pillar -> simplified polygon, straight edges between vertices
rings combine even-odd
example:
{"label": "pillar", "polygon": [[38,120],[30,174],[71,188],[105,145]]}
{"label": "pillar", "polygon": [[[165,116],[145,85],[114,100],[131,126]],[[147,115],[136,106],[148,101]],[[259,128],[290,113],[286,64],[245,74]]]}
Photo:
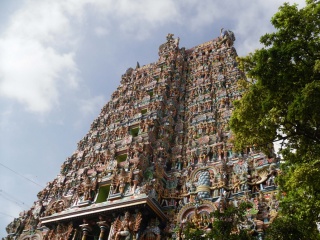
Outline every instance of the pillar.
{"label": "pillar", "polygon": [[87,237],[92,230],[92,228],[89,224],[86,219],[83,220],[84,224],[80,225],[80,226],[83,233],[82,239],[80,240],[87,240]]}
{"label": "pillar", "polygon": [[105,233],[110,229],[110,225],[109,222],[106,221],[104,216],[100,215],[99,218],[99,220],[101,221],[97,222],[97,224],[100,228],[100,232],[99,239],[97,240],[104,240],[105,238]]}

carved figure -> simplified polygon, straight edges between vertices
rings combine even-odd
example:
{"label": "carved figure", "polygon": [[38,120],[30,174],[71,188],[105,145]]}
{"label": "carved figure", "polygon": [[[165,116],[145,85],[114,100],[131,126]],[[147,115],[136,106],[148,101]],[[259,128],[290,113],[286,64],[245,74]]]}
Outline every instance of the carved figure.
{"label": "carved figure", "polygon": [[157,219],[151,219],[147,227],[144,231],[141,237],[141,240],[160,240],[161,238],[160,232],[160,228],[158,226],[159,223]]}
{"label": "carved figure", "polygon": [[132,215],[128,212],[126,212],[123,219],[121,221],[118,217],[113,224],[114,234],[114,239],[117,240],[121,240],[122,238],[125,240],[130,240],[132,235],[133,234],[137,232],[139,230],[142,219],[142,215],[140,212],[135,216],[130,216]]}

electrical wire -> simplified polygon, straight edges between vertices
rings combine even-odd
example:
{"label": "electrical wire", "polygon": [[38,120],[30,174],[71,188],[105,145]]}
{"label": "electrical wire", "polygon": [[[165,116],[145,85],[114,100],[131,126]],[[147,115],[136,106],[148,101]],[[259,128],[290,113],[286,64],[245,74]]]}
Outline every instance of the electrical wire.
{"label": "electrical wire", "polygon": [[1,212],[0,213],[0,214],[14,218],[15,218],[15,217],[5,213]]}
{"label": "electrical wire", "polygon": [[0,165],[16,174],[17,175],[36,185],[42,188],[44,188],[44,187],[32,180],[24,176],[12,169],[8,167],[1,163],[0,164]]}
{"label": "electrical wire", "polygon": [[16,198],[10,194],[1,189],[0,190],[0,196],[1,196],[7,200],[12,202],[20,206],[21,208],[21,206],[29,208],[31,207],[27,205],[23,202]]}
{"label": "electrical wire", "polygon": [[24,209],[19,202],[13,200],[1,194],[0,195],[1,197],[15,204],[21,208],[23,210]]}

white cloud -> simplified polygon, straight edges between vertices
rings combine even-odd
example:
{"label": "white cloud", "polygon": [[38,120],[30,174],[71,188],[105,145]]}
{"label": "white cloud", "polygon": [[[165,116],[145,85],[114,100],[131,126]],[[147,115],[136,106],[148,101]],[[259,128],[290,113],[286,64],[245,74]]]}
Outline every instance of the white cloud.
{"label": "white cloud", "polygon": [[[25,39],[7,38],[7,39],[0,41],[0,52],[2,53],[0,57],[0,70],[1,74],[0,91],[1,96],[12,98],[26,105],[28,110],[36,112],[49,111],[53,105],[58,103],[58,86],[57,81],[63,81],[70,86],[76,86],[76,81],[72,78],[76,71],[76,67],[72,54],[59,54],[55,49],[48,47],[44,47],[40,42],[33,39]],[[61,78],[63,73],[69,73],[70,75],[69,79],[65,79]]]}
{"label": "white cloud", "polygon": [[[78,71],[75,57],[82,38],[82,29],[86,26],[88,14],[92,14],[95,18],[91,27],[96,36],[102,37],[110,34],[111,30],[141,40],[145,40],[162,25],[173,23],[188,26],[195,31],[201,27],[215,24],[221,27],[230,28],[226,26],[221,26],[221,19],[237,22],[232,30],[245,40],[240,44],[241,52],[253,51],[258,45],[258,38],[264,33],[269,31],[270,25],[265,24],[276,11],[279,4],[277,0],[263,1],[254,1],[248,2],[243,0],[218,2],[206,0],[200,1],[187,0],[183,1],[164,0],[160,1],[128,0],[113,1],[109,0],[69,0],[43,1],[29,0],[17,11],[13,14],[6,29],[0,36],[0,97],[14,99],[20,103],[28,110],[34,112],[47,112],[59,104],[61,96],[61,86],[70,91],[79,85]],[[296,2],[303,6],[303,0],[290,2]]]}
{"label": "white cloud", "polygon": [[[278,8],[286,1],[271,0],[267,1],[259,0],[253,1],[241,0],[235,1],[231,0],[219,1],[204,0],[200,1],[186,0],[182,2],[178,2],[180,11],[178,15],[181,16],[180,23],[189,26],[197,33],[197,29],[203,29],[203,27],[209,26],[220,29],[221,27],[232,30],[235,34],[237,38],[241,38],[241,42],[237,42],[238,51],[241,55],[253,51],[261,46],[259,42],[260,37],[266,33],[274,30],[271,25],[270,20],[273,15],[278,11]],[[300,7],[305,6],[305,0],[290,0],[289,3],[292,4],[296,3]]]}
{"label": "white cloud", "polygon": [[15,13],[12,17],[10,23],[5,35],[6,37],[10,37],[14,36],[17,38],[31,39],[39,41],[42,43],[52,43],[56,41],[56,38],[58,35],[61,40],[69,34],[70,22],[58,1],[51,3],[47,1],[28,1],[25,6]]}
{"label": "white cloud", "polygon": [[83,99],[77,102],[78,106],[76,107],[80,110],[79,112],[81,117],[76,118],[75,122],[74,120],[73,122],[73,126],[75,129],[79,129],[85,125],[85,123],[89,123],[90,124],[95,117],[99,114],[100,110],[106,102],[106,100],[104,96],[96,96],[91,98]]}
{"label": "white cloud", "polygon": [[[0,36],[0,97],[10,98],[19,102],[28,110],[34,112],[47,112],[59,104],[60,96],[59,86],[63,85],[71,89],[77,86],[79,82],[77,75],[78,69],[75,61],[76,45],[81,37],[81,33],[74,27],[85,21],[85,15],[87,8],[102,13],[99,17],[114,19],[122,32],[132,35],[139,39],[143,39],[149,35],[150,27],[172,20],[169,18],[177,13],[172,1],[168,0],[152,2],[123,0],[114,2],[108,1],[92,1],[88,0],[78,1],[72,0],[66,1],[62,0],[52,1],[32,1],[26,1],[24,6],[12,16],[8,26]],[[97,26],[94,31],[99,37],[108,34],[108,29]],[[142,28],[141,23],[146,23]]]}
{"label": "white cloud", "polygon": [[102,1],[91,2],[91,6],[101,15],[98,16],[110,19],[117,30],[120,30],[122,34],[128,35],[135,38],[135,39],[144,40],[149,37],[151,33],[154,29],[158,28],[164,24],[178,21],[179,17],[179,13],[176,2],[171,0],[152,1],[138,0],[128,0],[106,1],[100,0]]}
{"label": "white cloud", "polygon": [[291,4],[297,4],[299,8],[301,8],[305,6],[306,5],[306,1],[304,0],[287,0],[289,1],[285,1]]}
{"label": "white cloud", "polygon": [[12,122],[10,121],[12,116],[13,110],[14,109],[10,106],[6,106],[6,109],[3,108],[1,112],[0,113],[0,129],[2,133],[9,130],[9,126],[12,126]]}
{"label": "white cloud", "polygon": [[71,51],[63,53],[60,49],[70,44],[66,40],[70,38],[70,22],[58,3],[51,4],[47,1],[40,2],[28,1],[25,6],[15,13],[12,17],[10,23],[5,31],[0,38],[0,96],[13,99],[24,105],[27,110],[34,112],[44,112],[48,111],[59,102],[59,92],[58,87],[62,82],[64,86],[77,87],[77,80],[75,76],[77,72],[77,68],[74,59],[74,53]]}
{"label": "white cloud", "polygon": [[94,28],[94,32],[97,36],[101,37],[105,36],[109,34],[109,32],[106,28],[99,26],[98,26]]}
{"label": "white cloud", "polygon": [[[244,55],[257,49],[262,47],[259,41],[261,36],[267,33],[275,31],[273,27],[270,22],[272,17],[278,10],[278,8],[286,1],[280,2],[278,0],[260,1],[254,1],[249,4],[248,5],[246,1],[242,0],[233,5],[235,9],[245,9],[245,11],[239,11],[231,17],[235,20],[238,20],[234,30],[237,36],[241,37],[241,42],[237,44],[239,45],[238,51],[240,55]],[[305,5],[303,0],[297,1],[290,0],[292,1],[287,1],[291,4],[297,3],[301,7]]]}
{"label": "white cloud", "polygon": [[180,4],[179,8],[180,10],[182,20],[181,18],[180,23],[189,26],[194,30],[198,30],[197,29],[207,25],[214,24],[218,24],[214,21],[224,15],[223,7],[220,5],[224,5],[224,1],[217,2],[209,0],[196,1],[192,0],[187,0],[183,2],[179,2]]}
{"label": "white cloud", "polygon": [[82,113],[82,114],[87,115],[91,115],[96,111],[97,107],[97,106],[101,106],[101,108],[106,101],[106,100],[104,96],[96,96],[89,99],[83,100],[82,100],[78,103],[80,104],[79,108]]}

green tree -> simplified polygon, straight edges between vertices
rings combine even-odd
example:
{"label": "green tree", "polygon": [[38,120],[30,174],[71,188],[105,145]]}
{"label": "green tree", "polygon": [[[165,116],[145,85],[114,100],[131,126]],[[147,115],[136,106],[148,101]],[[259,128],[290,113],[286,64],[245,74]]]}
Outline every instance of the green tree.
{"label": "green tree", "polygon": [[[248,208],[252,208],[252,203],[241,202],[238,207],[234,207],[233,205],[229,205],[224,211],[216,211],[211,213],[211,216],[214,220],[208,227],[207,229],[199,229],[193,225],[195,224],[189,222],[184,229],[183,232],[185,239],[190,240],[199,240],[201,239],[206,240],[210,239],[219,240],[246,240],[255,239],[253,235],[255,234],[254,230],[254,226],[253,222],[249,222],[246,214]],[[245,225],[249,227],[241,227]]]}
{"label": "green tree", "polygon": [[305,240],[314,239],[309,236],[305,236],[303,228],[302,230],[301,227],[305,224],[298,222],[300,221],[292,221],[292,219],[284,216],[283,216],[279,218],[276,218],[269,228],[267,229],[266,233],[265,240],[294,240],[301,239]]}
{"label": "green tree", "polygon": [[[238,101],[234,102],[235,109],[231,118],[230,126],[234,133],[234,140],[235,148],[239,150],[249,146],[254,146],[270,153],[270,143],[281,140],[281,154],[283,158],[283,163],[281,167],[282,173],[278,178],[279,189],[283,194],[281,198],[281,210],[280,214],[283,218],[279,223],[278,230],[286,225],[282,222],[292,222],[299,223],[299,228],[293,229],[298,231],[306,238],[300,237],[295,239],[319,239],[319,233],[316,226],[316,222],[320,222],[320,78],[320,2],[313,0],[307,0],[305,7],[300,9],[295,5],[284,4],[272,18],[271,22],[275,28],[275,32],[263,35],[260,40],[264,47],[245,57],[239,59],[240,68],[247,74],[247,80],[240,81],[240,87],[243,91],[243,97]],[[288,234],[289,228],[283,228],[283,234]]]}
{"label": "green tree", "polygon": [[219,211],[216,211],[212,213],[214,220],[212,226],[212,230],[209,234],[209,239],[222,240],[247,240],[254,239],[253,234],[254,229],[248,228],[241,228],[240,226],[246,223],[249,227],[251,224],[253,228],[253,223],[248,222],[248,219],[246,215],[247,209],[252,208],[252,203],[241,202],[237,208],[232,205],[228,206],[223,212]]}
{"label": "green tree", "polygon": [[197,229],[194,225],[189,222],[188,222],[184,230],[183,229],[183,234],[185,238],[185,239],[190,240],[203,240],[208,239],[205,236],[205,231],[201,229]]}

